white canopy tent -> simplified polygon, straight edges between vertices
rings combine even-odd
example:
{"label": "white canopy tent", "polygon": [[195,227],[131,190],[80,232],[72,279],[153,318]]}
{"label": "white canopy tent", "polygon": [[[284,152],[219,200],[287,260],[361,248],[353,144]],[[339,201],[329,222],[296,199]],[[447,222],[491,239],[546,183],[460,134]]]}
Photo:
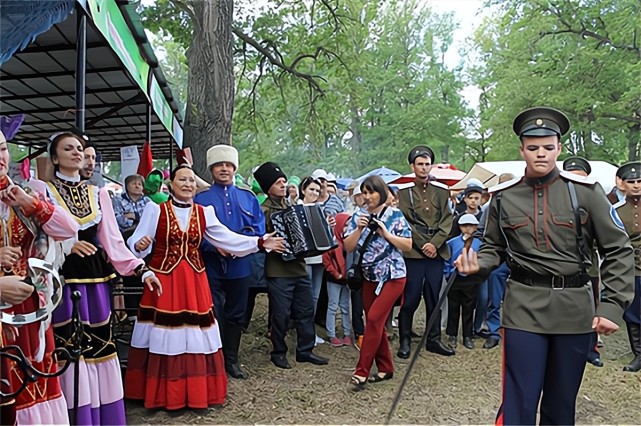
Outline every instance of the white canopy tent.
{"label": "white canopy tent", "polygon": [[[499,161],[495,162],[484,162],[476,163],[463,179],[456,184],[450,187],[451,190],[464,190],[470,178],[477,178],[488,188],[497,184],[499,176],[504,173],[510,173],[517,177],[523,176],[525,169],[525,161]],[[590,177],[594,179],[601,184],[606,193],[610,191],[614,186],[617,167],[604,161],[589,161],[592,171]],[[557,161],[557,168],[562,169],[563,161]]]}

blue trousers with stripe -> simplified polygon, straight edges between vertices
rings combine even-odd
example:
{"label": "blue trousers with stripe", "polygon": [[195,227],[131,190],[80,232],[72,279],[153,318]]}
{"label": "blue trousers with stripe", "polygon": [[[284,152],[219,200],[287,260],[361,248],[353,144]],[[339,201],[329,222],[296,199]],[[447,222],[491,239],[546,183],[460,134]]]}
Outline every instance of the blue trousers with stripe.
{"label": "blue trousers with stripe", "polygon": [[626,323],[641,324],[641,277],[637,276],[635,278],[634,293],[634,297],[631,303],[625,311],[624,314],[624,319]]}
{"label": "blue trousers with stripe", "polygon": [[540,401],[540,425],[573,425],[575,421],[576,400],[583,376],[592,333],[578,334],[542,334],[513,329],[504,329],[503,344],[503,387],[502,402],[497,417],[496,425],[535,425],[537,410]]}

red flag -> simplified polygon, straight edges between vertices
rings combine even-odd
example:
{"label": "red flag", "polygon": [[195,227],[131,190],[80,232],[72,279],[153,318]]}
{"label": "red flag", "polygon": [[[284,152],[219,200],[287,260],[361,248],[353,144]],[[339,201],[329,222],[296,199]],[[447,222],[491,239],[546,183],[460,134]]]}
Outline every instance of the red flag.
{"label": "red flag", "polygon": [[176,155],[177,165],[187,164],[192,165],[193,165],[193,159],[190,146],[180,150],[176,150]]}
{"label": "red flag", "polygon": [[149,141],[145,141],[143,145],[141,150],[139,166],[138,165],[137,173],[145,178],[153,168],[153,160],[151,148]]}

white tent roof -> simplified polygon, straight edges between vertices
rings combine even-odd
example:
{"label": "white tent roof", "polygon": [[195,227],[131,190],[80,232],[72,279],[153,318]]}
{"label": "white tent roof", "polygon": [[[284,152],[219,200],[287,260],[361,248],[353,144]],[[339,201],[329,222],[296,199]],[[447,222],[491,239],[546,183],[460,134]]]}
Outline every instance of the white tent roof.
{"label": "white tent roof", "polygon": [[[511,173],[516,177],[523,176],[525,169],[525,161],[498,161],[496,162],[484,162],[476,163],[463,179],[456,184],[450,187],[451,190],[460,190],[465,189],[467,182],[470,178],[477,178],[488,188],[497,184],[499,175],[506,173]],[[614,187],[617,167],[604,161],[589,161],[592,170],[590,177],[596,179],[607,193]],[[562,169],[563,161],[557,161],[557,168]]]}

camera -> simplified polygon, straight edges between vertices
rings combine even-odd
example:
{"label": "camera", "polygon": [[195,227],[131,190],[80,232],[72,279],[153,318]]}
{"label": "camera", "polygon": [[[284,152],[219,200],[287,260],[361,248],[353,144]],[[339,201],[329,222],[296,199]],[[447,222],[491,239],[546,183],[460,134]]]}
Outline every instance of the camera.
{"label": "camera", "polygon": [[368,223],[367,227],[372,231],[370,232],[376,232],[380,227],[380,225],[375,221],[375,217],[373,216],[371,216]]}

